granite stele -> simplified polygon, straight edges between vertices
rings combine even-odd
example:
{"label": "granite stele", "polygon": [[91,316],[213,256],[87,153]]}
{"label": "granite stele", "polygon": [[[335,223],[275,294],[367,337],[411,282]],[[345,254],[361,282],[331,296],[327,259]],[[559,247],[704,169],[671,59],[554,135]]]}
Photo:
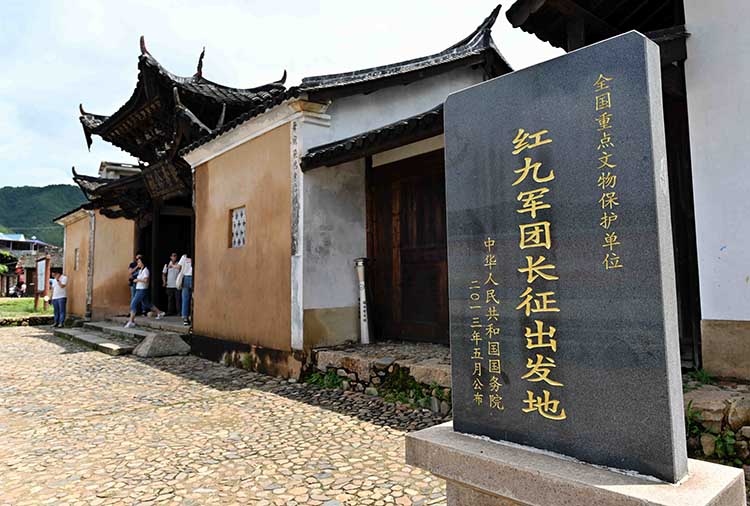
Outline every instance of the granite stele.
{"label": "granite stele", "polygon": [[445,105],[446,173],[454,430],[565,454],[585,462],[634,471],[675,483],[688,472],[680,372],[676,299],[658,47],[635,31],[450,95]]}

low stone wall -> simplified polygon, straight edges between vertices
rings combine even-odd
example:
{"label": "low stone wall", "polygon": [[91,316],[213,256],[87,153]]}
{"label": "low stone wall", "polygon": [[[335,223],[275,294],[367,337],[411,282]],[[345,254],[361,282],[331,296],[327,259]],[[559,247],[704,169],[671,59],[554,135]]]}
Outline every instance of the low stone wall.
{"label": "low stone wall", "polygon": [[688,452],[690,457],[719,463],[744,469],[748,490],[750,490],[750,385],[739,384],[729,385],[688,385],[689,390],[684,395]]}
{"label": "low stone wall", "polygon": [[[402,363],[391,357],[367,358],[360,356],[347,355],[335,350],[320,350],[313,353],[313,369],[318,371],[318,378],[323,375],[340,379],[332,381],[321,381],[346,391],[362,392],[370,395],[382,397],[388,401],[401,403],[429,410],[436,414],[447,417],[452,413],[451,398],[450,368],[411,363],[407,360]],[[312,382],[316,382],[317,377],[313,376]]]}
{"label": "low stone wall", "polygon": [[34,316],[16,317],[0,318],[0,327],[7,326],[24,326],[47,325],[51,325],[55,318],[51,315],[45,315],[43,316]]}

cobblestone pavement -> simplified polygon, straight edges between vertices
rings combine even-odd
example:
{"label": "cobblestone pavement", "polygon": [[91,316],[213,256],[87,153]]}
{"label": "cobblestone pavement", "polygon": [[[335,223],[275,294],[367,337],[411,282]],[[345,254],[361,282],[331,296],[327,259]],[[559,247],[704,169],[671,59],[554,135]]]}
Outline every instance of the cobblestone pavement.
{"label": "cobblestone pavement", "polygon": [[194,357],[175,357],[142,360],[131,357],[111,357],[52,336],[46,329],[23,327],[0,329],[0,505],[78,504],[198,505],[202,504],[307,505],[445,505],[444,483],[426,472],[404,465],[404,433],[441,422],[431,413],[394,406],[364,395],[289,383],[227,367]]}

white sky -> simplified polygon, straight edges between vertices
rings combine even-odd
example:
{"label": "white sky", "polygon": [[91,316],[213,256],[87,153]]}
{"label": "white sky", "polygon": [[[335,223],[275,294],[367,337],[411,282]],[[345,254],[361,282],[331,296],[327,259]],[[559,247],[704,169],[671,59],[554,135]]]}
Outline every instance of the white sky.
{"label": "white sky", "polygon": [[[297,0],[275,1],[237,0],[142,0],[126,1],[80,0],[50,1],[4,0],[0,28],[0,45],[3,49],[0,76],[0,186],[44,185],[58,183],[72,183],[70,169],[74,164],[79,172],[95,175],[101,160],[133,161],[127,154],[96,137],[89,154],[78,118],[78,105],[81,101],[88,112],[110,115],[130,97],[137,80],[138,36],[145,35],[148,50],[169,70],[179,75],[193,75],[200,50],[205,45],[204,77],[228,86],[251,87],[279,79],[285,68],[289,74],[287,86],[297,85],[302,77],[360,69],[435,53],[457,42],[476,28],[496,4],[496,0],[380,0],[376,2],[333,0]],[[506,0],[493,32],[496,45],[514,68],[519,69],[561,54],[562,52],[509,25],[504,12],[513,0]]]}

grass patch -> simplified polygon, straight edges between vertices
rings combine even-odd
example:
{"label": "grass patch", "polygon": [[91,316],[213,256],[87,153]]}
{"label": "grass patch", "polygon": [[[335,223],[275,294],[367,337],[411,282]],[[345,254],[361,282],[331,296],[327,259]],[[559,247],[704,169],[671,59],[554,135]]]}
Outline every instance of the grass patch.
{"label": "grass patch", "polygon": [[334,369],[330,369],[325,373],[316,371],[307,376],[304,381],[306,383],[319,386],[325,388],[340,388],[345,378],[339,377]]}
{"label": "grass patch", "polygon": [[47,311],[43,311],[43,301],[39,300],[39,311],[35,312],[34,309],[34,298],[0,298],[0,318],[9,318],[33,316],[41,316],[53,314],[51,303],[48,307]]}
{"label": "grass patch", "polygon": [[425,394],[423,386],[411,377],[407,369],[399,368],[393,373],[386,377],[380,390],[381,394],[386,402],[398,402],[416,407],[425,407],[430,396]]}

